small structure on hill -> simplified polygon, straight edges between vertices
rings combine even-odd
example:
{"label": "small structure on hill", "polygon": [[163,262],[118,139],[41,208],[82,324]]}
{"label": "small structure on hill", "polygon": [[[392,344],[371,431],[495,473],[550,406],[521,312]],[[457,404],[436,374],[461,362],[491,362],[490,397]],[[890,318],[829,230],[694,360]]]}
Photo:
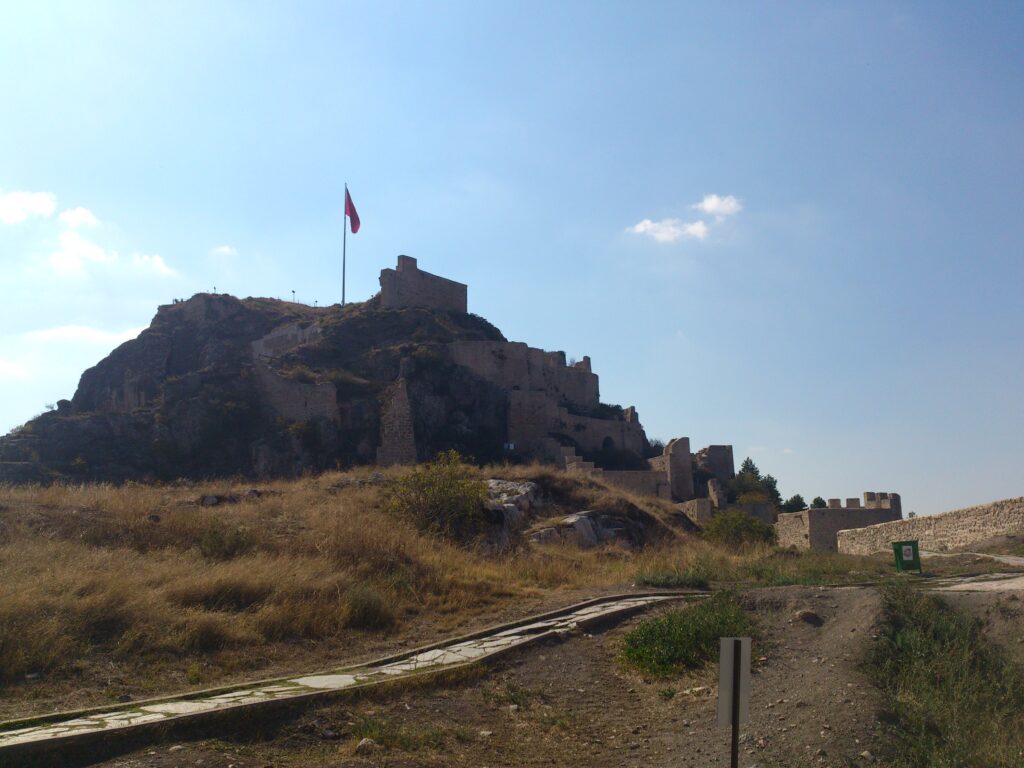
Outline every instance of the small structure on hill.
{"label": "small structure on hill", "polygon": [[890,492],[863,492],[863,505],[857,497],[846,498],[845,506],[839,498],[829,499],[826,508],[813,508],[797,512],[779,514],[776,526],[778,544],[783,547],[792,546],[799,549],[838,550],[838,531],[860,528],[902,519],[901,499],[899,494]]}
{"label": "small structure on hill", "polygon": [[406,255],[398,255],[396,269],[385,268],[381,271],[379,279],[381,290],[379,295],[381,308],[396,309],[416,307],[463,313],[467,313],[467,285],[423,271],[418,268],[417,259]]}

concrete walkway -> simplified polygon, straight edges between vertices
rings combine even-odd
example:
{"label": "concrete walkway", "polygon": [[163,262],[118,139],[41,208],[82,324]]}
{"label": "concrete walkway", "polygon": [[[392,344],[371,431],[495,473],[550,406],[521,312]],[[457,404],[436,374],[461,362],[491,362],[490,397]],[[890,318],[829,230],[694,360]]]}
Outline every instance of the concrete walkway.
{"label": "concrete walkway", "polygon": [[101,741],[109,747],[111,740],[121,737],[138,747],[140,737],[151,742],[168,737],[177,726],[230,712],[243,714],[267,709],[269,705],[296,705],[303,701],[432,672],[451,670],[548,638],[563,636],[575,630],[621,618],[668,600],[678,600],[697,596],[692,593],[631,595],[603,598],[512,624],[359,666],[330,670],[311,674],[130,704],[0,723],[0,765],[20,764],[12,761],[61,751],[71,747],[85,749]]}

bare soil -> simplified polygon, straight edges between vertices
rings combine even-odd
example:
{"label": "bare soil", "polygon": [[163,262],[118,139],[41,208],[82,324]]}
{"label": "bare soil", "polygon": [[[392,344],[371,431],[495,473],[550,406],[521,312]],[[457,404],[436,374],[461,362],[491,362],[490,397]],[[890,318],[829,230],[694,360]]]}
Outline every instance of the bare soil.
{"label": "bare soil", "polygon": [[[716,668],[668,679],[650,679],[624,668],[619,659],[622,637],[642,616],[622,625],[560,643],[530,649],[498,662],[485,676],[448,687],[395,695],[387,699],[321,707],[258,737],[160,746],[102,763],[111,768],[306,766],[313,768],[447,766],[497,767],[568,765],[607,766],[728,766],[729,731],[715,725]],[[750,723],[742,730],[741,766],[842,766],[866,764],[868,751],[874,764],[885,764],[887,735],[879,696],[858,666],[879,615],[878,594],[871,588],[778,587],[748,591],[743,600],[759,623]],[[356,754],[358,739],[371,732],[380,744],[366,754]],[[820,621],[797,618],[800,611],[811,611]]]}

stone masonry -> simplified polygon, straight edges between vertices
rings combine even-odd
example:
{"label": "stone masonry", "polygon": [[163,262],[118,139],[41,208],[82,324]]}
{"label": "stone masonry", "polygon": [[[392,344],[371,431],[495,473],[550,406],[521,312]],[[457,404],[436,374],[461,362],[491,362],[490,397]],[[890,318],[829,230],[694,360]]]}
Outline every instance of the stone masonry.
{"label": "stone masonry", "polygon": [[840,499],[829,499],[827,508],[809,509],[798,512],[779,514],[776,523],[776,531],[779,545],[784,547],[791,546],[801,549],[812,549],[836,551],[838,547],[838,535],[840,531],[862,528],[901,519],[901,503],[899,494],[889,493],[865,492],[863,506],[858,498],[847,498],[845,507]]}
{"label": "stone masonry", "polygon": [[381,402],[381,443],[377,453],[377,464],[384,466],[399,464],[416,464],[417,454],[413,428],[413,421],[405,378],[400,378],[386,390]]}
{"label": "stone masonry", "polygon": [[409,307],[421,307],[463,313],[467,313],[467,285],[419,270],[416,259],[405,255],[398,256],[396,269],[383,269],[380,274],[380,303],[383,308],[398,309]]}
{"label": "stone masonry", "polygon": [[841,530],[838,535],[838,550],[850,554],[867,554],[890,551],[892,542],[917,539],[922,549],[941,551],[967,548],[997,537],[1008,536],[1024,536],[1024,496],[938,514],[887,522],[851,530]]}

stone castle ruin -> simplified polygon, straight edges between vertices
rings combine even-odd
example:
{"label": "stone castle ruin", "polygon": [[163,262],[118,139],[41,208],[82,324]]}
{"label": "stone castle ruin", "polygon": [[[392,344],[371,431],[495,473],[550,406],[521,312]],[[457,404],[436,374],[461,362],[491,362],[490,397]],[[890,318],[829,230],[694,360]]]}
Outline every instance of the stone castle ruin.
{"label": "stone castle ruin", "polygon": [[903,519],[900,494],[889,492],[863,492],[863,503],[856,497],[847,498],[844,505],[840,498],[829,499],[826,508],[813,508],[791,513],[779,513],[776,525],[779,546],[790,546],[800,549],[814,549],[836,551],[838,547],[839,532]]}
{"label": "stone castle ruin", "polygon": [[[736,473],[732,445],[713,445],[693,451],[688,437],[678,437],[654,452],[635,408],[604,404],[589,356],[571,363],[562,351],[551,352],[508,340],[485,319],[469,313],[467,285],[421,270],[415,258],[403,255],[380,273],[380,292],[366,302],[317,308],[273,299],[201,294],[160,307],[150,326],[83,374],[73,399],[0,440],[0,479],[40,481],[67,477],[100,480],[166,479],[236,474],[285,475],[361,464],[410,465],[453,447],[482,461],[539,461],[600,478],[633,493],[666,499],[698,526],[731,504],[726,493]],[[835,546],[835,530],[900,518],[898,495],[866,495],[863,509],[855,503],[781,517],[780,537],[799,546]],[[743,511],[768,523],[776,522],[773,506],[744,504]]]}
{"label": "stone castle ruin", "polygon": [[[715,508],[724,505],[724,494],[708,498],[719,485],[734,476],[732,446],[710,446],[695,456],[690,451],[689,437],[672,439],[661,456],[643,460],[649,442],[634,406],[618,409],[600,403],[598,376],[592,370],[589,356],[569,365],[564,352],[549,352],[514,341],[455,341],[446,346],[449,359],[503,391],[507,397],[506,450],[511,456],[554,463],[570,471],[601,475],[604,480],[634,492],[686,503],[700,496]],[[397,269],[383,269],[380,276],[380,306],[395,309],[419,307],[465,313],[467,309],[467,286],[420,270],[415,259],[399,255]],[[383,395],[381,445],[378,451],[378,463],[412,463],[417,456],[411,405],[401,379]],[[635,457],[646,466],[629,469],[603,469],[585,456],[606,456],[618,453]]]}

